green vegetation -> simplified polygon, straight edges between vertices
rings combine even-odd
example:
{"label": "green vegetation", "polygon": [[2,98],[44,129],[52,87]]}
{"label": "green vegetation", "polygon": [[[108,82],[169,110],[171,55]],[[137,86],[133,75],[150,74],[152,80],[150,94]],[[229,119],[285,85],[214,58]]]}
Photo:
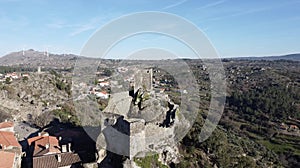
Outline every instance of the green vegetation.
{"label": "green vegetation", "polygon": [[[243,66],[239,65],[234,67],[234,72],[239,71],[241,78],[235,81],[231,79],[232,83],[230,87],[230,93],[227,99],[227,105],[220,123],[225,128],[238,134],[249,138],[275,154],[278,159],[279,164],[283,165],[286,167],[295,167],[299,166],[300,140],[296,132],[279,129],[281,123],[285,123],[287,126],[292,125],[300,125],[297,121],[300,117],[300,108],[299,67],[298,62],[292,62],[278,61],[274,62],[268,61],[256,63],[256,68],[250,68],[245,61]],[[257,64],[269,65],[270,69],[263,71],[259,71],[264,67]],[[249,74],[247,79],[244,74]],[[239,69],[235,67],[242,67]]]}
{"label": "green vegetation", "polygon": [[69,95],[71,95],[71,87],[72,87],[70,82],[63,78],[62,75],[53,70],[50,70],[50,74],[54,75],[54,82],[55,80],[54,85],[55,85],[57,89],[64,91]]}
{"label": "green vegetation", "polygon": [[158,160],[158,154],[153,155],[147,156],[143,158],[135,158],[134,160],[137,165],[143,168],[154,168],[152,167],[161,168],[168,168],[168,166],[164,165],[160,162]]}
{"label": "green vegetation", "polygon": [[9,77],[5,79],[5,84],[11,84],[11,77],[10,79]]}
{"label": "green vegetation", "polygon": [[240,93],[241,92],[233,92],[232,95],[228,98],[229,106],[230,106],[244,118],[249,121],[254,122],[260,122],[260,120],[266,120],[269,118],[272,120],[286,120],[290,116],[294,118],[300,118],[300,109],[295,105],[295,100],[300,100],[300,92],[292,88],[287,89],[287,88],[279,85],[277,86],[267,86],[260,89],[252,89],[252,90]]}
{"label": "green vegetation", "polygon": [[298,145],[293,145],[286,143],[279,143],[278,141],[274,140],[259,140],[261,141],[257,141],[267,147],[269,149],[277,153],[279,153],[285,151],[290,151],[295,154],[300,155],[300,151]]}
{"label": "green vegetation", "polygon": [[[289,132],[288,135],[281,133],[278,127],[282,122],[288,125],[294,124],[300,126],[296,120],[300,118],[300,115],[299,62],[278,62],[267,61],[263,62],[243,61],[234,61],[226,63],[228,86],[228,95],[225,110],[219,125],[210,138],[202,143],[198,142],[205,114],[201,112],[202,116],[199,116],[191,129],[181,142],[181,148],[180,152],[183,156],[180,163],[175,167],[214,167],[215,164],[218,167],[272,167],[274,166],[295,167],[299,166],[299,147],[300,139],[293,132]],[[199,71],[199,62],[188,62],[198,81],[200,88],[200,95],[206,95],[209,91],[209,79],[206,71]],[[209,100],[209,95],[201,97],[201,100]],[[203,103],[201,107],[204,111],[207,104]]]}
{"label": "green vegetation", "polygon": [[99,105],[99,109],[102,111],[107,107],[108,103],[108,99],[98,99],[97,101]]}
{"label": "green vegetation", "polygon": [[19,66],[0,66],[0,73],[5,74],[5,73],[20,72],[32,72],[36,71],[36,68],[25,67]]}
{"label": "green vegetation", "polygon": [[[72,104],[69,104],[67,103],[61,106],[61,109],[57,109],[52,111],[45,112],[35,117],[33,123],[37,126],[41,128],[42,128],[48,125],[52,121],[56,118],[60,120],[60,122],[67,124],[71,124],[73,126],[79,126],[81,125],[80,121],[77,117],[75,113],[75,110]],[[44,103],[46,103],[45,101]]]}
{"label": "green vegetation", "polygon": [[143,101],[149,100],[151,95],[150,94],[149,92],[145,92],[143,95]]}
{"label": "green vegetation", "polygon": [[70,104],[64,104],[61,108],[61,109],[54,110],[53,112],[52,112],[54,116],[58,117],[62,123],[69,123],[75,126],[80,126],[80,121],[77,117],[75,111],[74,106]]}
{"label": "green vegetation", "polygon": [[99,66],[97,70],[98,72],[102,72],[102,75],[109,77],[112,76],[112,75],[114,71],[112,69],[108,68],[104,68]]}
{"label": "green vegetation", "polygon": [[62,76],[62,75],[54,70],[51,70],[49,71],[51,75],[53,75],[58,78],[61,78]]}
{"label": "green vegetation", "polygon": [[[269,151],[259,144],[245,137],[241,138],[233,132],[227,132],[221,128],[217,128],[209,138],[205,142],[201,142],[197,141],[199,134],[199,125],[195,124],[193,128],[183,140],[182,143],[182,153],[184,157],[183,162],[182,162],[176,166],[181,167],[209,167],[214,165],[210,161],[217,165],[219,167],[263,167],[272,165],[272,162],[280,166],[280,164],[275,154]],[[254,162],[253,158],[260,158],[261,155],[265,158]],[[207,158],[206,155],[210,157],[210,159]]]}
{"label": "green vegetation", "polygon": [[28,77],[26,76],[22,78],[23,83],[24,82],[28,81]]}

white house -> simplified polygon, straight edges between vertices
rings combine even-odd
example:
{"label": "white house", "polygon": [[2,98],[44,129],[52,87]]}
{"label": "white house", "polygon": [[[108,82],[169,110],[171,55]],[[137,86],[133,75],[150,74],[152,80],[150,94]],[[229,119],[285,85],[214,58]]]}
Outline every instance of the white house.
{"label": "white house", "polygon": [[7,73],[5,76],[5,78],[18,79],[19,77],[16,72],[12,72],[14,73]]}
{"label": "white house", "polygon": [[104,99],[108,99],[109,98],[109,94],[105,92],[97,92],[95,93],[96,97]]}
{"label": "white house", "polygon": [[99,77],[98,82],[103,82],[109,79],[109,77],[105,77],[104,78],[100,78]]}
{"label": "white house", "polygon": [[109,82],[101,82],[98,84],[102,87],[110,86]]}
{"label": "white house", "polygon": [[22,77],[29,77],[29,74],[22,74]]}

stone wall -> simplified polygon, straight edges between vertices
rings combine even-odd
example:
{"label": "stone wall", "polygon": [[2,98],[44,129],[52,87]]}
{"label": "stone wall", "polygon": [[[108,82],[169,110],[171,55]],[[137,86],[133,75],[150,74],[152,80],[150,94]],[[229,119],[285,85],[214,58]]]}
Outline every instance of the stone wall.
{"label": "stone wall", "polygon": [[136,72],[134,76],[134,92],[135,92],[140,88],[142,88],[148,91],[151,91],[152,89],[152,84],[153,78],[152,80],[153,75],[153,71],[152,68],[148,68],[146,69],[141,69]]}

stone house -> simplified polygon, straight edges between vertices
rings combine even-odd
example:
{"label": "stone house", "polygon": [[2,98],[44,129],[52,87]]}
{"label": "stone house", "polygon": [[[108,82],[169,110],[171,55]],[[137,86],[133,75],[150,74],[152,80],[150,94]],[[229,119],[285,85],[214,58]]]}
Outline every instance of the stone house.
{"label": "stone house", "polygon": [[27,140],[28,144],[28,146],[26,150],[27,151],[26,162],[27,167],[38,168],[73,168],[80,167],[81,165],[81,160],[78,154],[73,152],[72,153],[72,148],[71,143],[64,143],[61,138],[56,138],[58,137],[51,136],[50,137],[48,133],[39,133],[39,135],[35,137],[30,138]]}

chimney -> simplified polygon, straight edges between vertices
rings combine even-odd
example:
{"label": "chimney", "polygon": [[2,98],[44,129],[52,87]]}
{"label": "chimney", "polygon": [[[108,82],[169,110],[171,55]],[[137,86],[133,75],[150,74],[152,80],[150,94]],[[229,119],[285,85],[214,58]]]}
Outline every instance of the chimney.
{"label": "chimney", "polygon": [[58,139],[60,142],[62,139],[62,137],[60,135]]}
{"label": "chimney", "polygon": [[67,145],[62,145],[62,153],[68,152],[67,151]]}
{"label": "chimney", "polygon": [[71,143],[68,143],[68,152],[72,152],[71,149]]}
{"label": "chimney", "polygon": [[49,144],[47,143],[45,146],[46,150],[47,149],[49,148]]}
{"label": "chimney", "polygon": [[39,131],[38,136],[41,136],[41,133]]}
{"label": "chimney", "polygon": [[61,162],[61,155],[59,154],[55,155],[57,156],[57,161],[60,162]]}

